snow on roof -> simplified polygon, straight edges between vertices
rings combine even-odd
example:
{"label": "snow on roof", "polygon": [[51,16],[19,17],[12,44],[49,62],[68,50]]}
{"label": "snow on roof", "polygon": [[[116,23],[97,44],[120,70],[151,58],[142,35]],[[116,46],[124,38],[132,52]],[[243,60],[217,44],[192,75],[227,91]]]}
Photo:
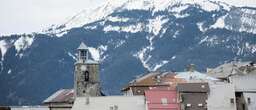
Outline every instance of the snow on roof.
{"label": "snow on roof", "polygon": [[144,110],[145,108],[145,103],[144,96],[109,96],[105,97],[77,97],[71,110],[109,110],[113,109],[123,110]]}
{"label": "snow on roof", "polygon": [[210,71],[207,72],[208,75],[213,77],[220,78],[226,78],[231,75],[234,74],[239,74],[242,72],[239,70],[239,66],[240,67],[244,66],[249,65],[250,62],[233,62],[229,63],[226,63],[215,68],[210,70]]}
{"label": "snow on roof", "polygon": [[72,103],[74,100],[74,90],[72,89],[61,89],[59,90],[42,102],[45,103]]}
{"label": "snow on roof", "polygon": [[188,80],[186,81],[199,80],[205,81],[212,80],[216,80],[218,79],[208,76],[207,74],[201,73],[197,71],[187,71],[185,72],[175,72],[178,74],[174,77],[177,78],[182,78]]}

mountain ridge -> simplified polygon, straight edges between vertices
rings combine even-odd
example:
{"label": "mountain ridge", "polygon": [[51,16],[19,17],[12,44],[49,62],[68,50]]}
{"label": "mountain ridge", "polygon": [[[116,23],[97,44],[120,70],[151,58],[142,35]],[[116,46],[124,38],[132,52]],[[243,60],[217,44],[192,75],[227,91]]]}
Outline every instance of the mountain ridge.
{"label": "mountain ridge", "polygon": [[[225,62],[229,62],[235,59],[240,59],[244,61],[255,59],[256,49],[256,27],[254,26],[256,23],[255,9],[251,9],[239,7],[225,7],[220,4],[213,9],[206,10],[200,6],[191,3],[168,5],[159,11],[155,11],[154,5],[145,3],[147,7],[143,7],[146,0],[140,0],[136,2],[131,1],[127,4],[123,5],[110,13],[101,18],[89,23],[84,23],[79,27],[72,27],[66,30],[66,27],[60,27],[55,30],[44,33],[38,33],[0,37],[1,60],[0,64],[1,68],[0,75],[0,88],[3,92],[0,95],[0,103],[6,105],[14,105],[39,104],[54,92],[61,88],[73,88],[73,67],[76,57],[76,49],[82,41],[90,48],[91,58],[95,60],[100,60],[101,65],[100,70],[100,76],[102,88],[106,95],[115,95],[120,94],[120,88],[140,74],[150,71],[184,71],[186,65],[192,63],[197,65],[197,70],[203,72],[208,67],[212,68]],[[137,2],[141,2],[143,5],[137,6]],[[207,2],[215,6],[217,3]]]}

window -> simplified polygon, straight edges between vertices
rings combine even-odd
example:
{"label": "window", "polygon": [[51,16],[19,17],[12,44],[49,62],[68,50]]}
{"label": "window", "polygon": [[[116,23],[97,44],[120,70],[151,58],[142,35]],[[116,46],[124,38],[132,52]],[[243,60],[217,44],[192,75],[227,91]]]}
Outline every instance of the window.
{"label": "window", "polygon": [[234,98],[231,98],[230,101],[230,103],[234,103]]}
{"label": "window", "polygon": [[189,104],[186,104],[186,107],[191,107],[191,104],[187,103]]}
{"label": "window", "polygon": [[118,110],[118,106],[116,105],[112,106],[110,106],[110,110]]}
{"label": "window", "polygon": [[86,71],[84,73],[84,81],[89,81],[89,73],[90,72]]}
{"label": "window", "polygon": [[248,104],[252,103],[251,102],[251,101],[250,97],[247,98]]}
{"label": "window", "polygon": [[80,54],[81,59],[86,59],[86,54],[87,54],[86,50],[82,50],[81,49]]}
{"label": "window", "polygon": [[201,107],[204,105],[201,103],[199,103],[198,106]]}
{"label": "window", "polygon": [[162,105],[167,105],[168,103],[167,98],[161,98],[161,101]]}

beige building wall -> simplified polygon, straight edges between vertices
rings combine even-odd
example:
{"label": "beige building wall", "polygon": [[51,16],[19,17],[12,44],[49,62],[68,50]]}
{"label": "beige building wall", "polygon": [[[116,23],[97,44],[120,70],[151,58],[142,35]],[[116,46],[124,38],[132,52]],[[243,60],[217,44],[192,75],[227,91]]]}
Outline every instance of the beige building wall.
{"label": "beige building wall", "polygon": [[73,106],[71,110],[145,110],[145,101],[144,96],[106,96],[104,97],[77,97]]}
{"label": "beige building wall", "polygon": [[52,108],[49,110],[71,110],[71,108]]}
{"label": "beige building wall", "polygon": [[49,106],[14,106],[10,108],[12,109],[10,110],[51,110],[47,107]]}
{"label": "beige building wall", "polygon": [[241,75],[237,75],[233,76],[230,78],[232,84],[233,83],[235,86],[235,90],[238,91],[242,91],[240,92],[245,91],[249,91],[253,92],[252,91],[256,92],[256,85],[255,87],[256,81],[256,71],[253,72],[248,74]]}
{"label": "beige building wall", "polygon": [[[234,86],[232,84],[220,82],[209,82],[210,90],[208,98],[207,103],[208,110],[236,110],[235,93]],[[231,101],[232,99],[233,101],[233,102]]]}
{"label": "beige building wall", "polygon": [[248,108],[248,110],[256,110],[256,93],[243,93],[244,95],[245,100]]}

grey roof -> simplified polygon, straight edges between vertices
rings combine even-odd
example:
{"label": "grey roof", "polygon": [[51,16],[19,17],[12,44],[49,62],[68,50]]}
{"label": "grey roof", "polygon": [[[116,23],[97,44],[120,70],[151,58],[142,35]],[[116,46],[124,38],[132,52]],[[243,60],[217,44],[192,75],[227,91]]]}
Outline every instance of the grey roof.
{"label": "grey roof", "polygon": [[177,86],[177,90],[180,92],[209,92],[209,87],[208,83],[179,83]]}
{"label": "grey roof", "polygon": [[230,63],[226,63],[215,68],[208,71],[207,74],[210,76],[218,78],[226,78],[234,74],[241,74],[241,71],[238,69],[241,67],[249,64],[251,62],[232,62]]}
{"label": "grey roof", "polygon": [[77,49],[79,50],[83,50],[88,49],[88,48],[82,41],[80,45]]}

